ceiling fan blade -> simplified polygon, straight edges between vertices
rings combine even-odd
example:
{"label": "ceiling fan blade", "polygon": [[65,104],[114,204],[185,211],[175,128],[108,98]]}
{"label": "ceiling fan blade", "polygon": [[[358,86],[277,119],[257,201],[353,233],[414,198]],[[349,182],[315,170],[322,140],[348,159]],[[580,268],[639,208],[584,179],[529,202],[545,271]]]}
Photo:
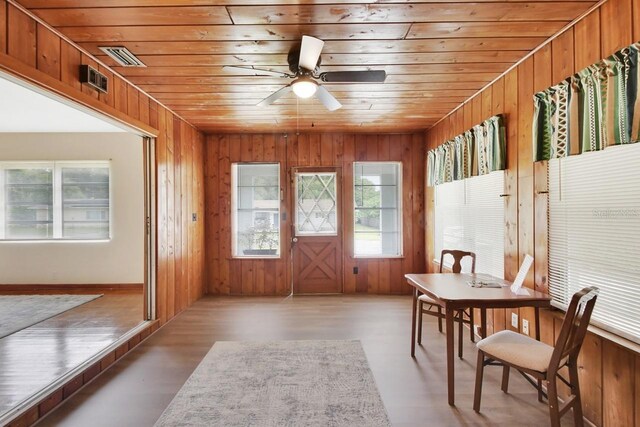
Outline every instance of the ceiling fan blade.
{"label": "ceiling fan blade", "polygon": [[349,71],[327,72],[321,74],[320,79],[324,82],[338,83],[342,82],[367,83],[383,83],[386,78],[386,72],[383,70],[369,70],[367,71]]}
{"label": "ceiling fan blade", "polygon": [[334,111],[342,107],[342,104],[322,86],[318,86],[317,90],[315,95],[326,108],[330,111]]}
{"label": "ceiling fan blade", "polygon": [[255,76],[264,76],[287,77],[291,77],[289,74],[275,71],[254,68],[250,66],[224,66],[223,69],[228,72],[250,75]]}
{"label": "ceiling fan blade", "polygon": [[292,89],[291,85],[288,85],[275,92],[263,100],[259,102],[256,106],[263,107],[273,104],[276,101],[283,96],[291,92],[293,90]]}
{"label": "ceiling fan blade", "polygon": [[318,62],[320,55],[324,45],[324,41],[310,36],[303,35],[302,40],[299,59],[298,65],[310,71],[314,71]]}

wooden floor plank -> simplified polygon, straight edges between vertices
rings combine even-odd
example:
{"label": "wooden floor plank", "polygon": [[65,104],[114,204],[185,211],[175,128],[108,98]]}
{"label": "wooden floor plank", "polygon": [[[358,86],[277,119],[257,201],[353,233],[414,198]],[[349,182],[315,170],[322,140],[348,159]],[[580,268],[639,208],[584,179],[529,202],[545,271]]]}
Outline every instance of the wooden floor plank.
{"label": "wooden floor plank", "polygon": [[95,300],[0,339],[0,413],[4,412],[85,361],[115,341],[142,321],[143,311],[143,302],[142,291],[128,293],[106,294]]}

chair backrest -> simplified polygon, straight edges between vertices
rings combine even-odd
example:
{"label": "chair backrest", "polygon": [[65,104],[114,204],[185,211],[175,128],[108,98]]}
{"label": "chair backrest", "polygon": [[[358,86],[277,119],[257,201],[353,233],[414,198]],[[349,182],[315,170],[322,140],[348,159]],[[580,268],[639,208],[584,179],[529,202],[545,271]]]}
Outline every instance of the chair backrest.
{"label": "chair backrest", "polygon": [[563,323],[555,347],[550,363],[549,372],[556,372],[562,361],[568,357],[576,359],[583,343],[598,294],[600,289],[593,287],[587,287],[574,294],[565,315]]}
{"label": "chair backrest", "polygon": [[475,273],[475,265],[476,257],[475,253],[466,251],[456,250],[452,250],[444,249],[441,253],[439,272],[442,273],[443,271],[443,263],[445,255],[451,255],[454,260],[452,267],[452,273],[460,273],[462,269],[461,261],[464,257],[469,256],[472,260],[471,269],[470,273]]}

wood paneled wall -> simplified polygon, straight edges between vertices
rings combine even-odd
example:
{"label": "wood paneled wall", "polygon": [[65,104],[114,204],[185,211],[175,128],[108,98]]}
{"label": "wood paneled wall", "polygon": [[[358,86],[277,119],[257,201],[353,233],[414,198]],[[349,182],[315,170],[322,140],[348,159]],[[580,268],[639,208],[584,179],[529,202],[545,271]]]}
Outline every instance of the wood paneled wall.
{"label": "wood paneled wall", "polygon": [[[208,136],[205,149],[206,233],[207,282],[209,293],[241,295],[288,295],[291,289],[289,244],[291,237],[291,188],[288,172],[294,166],[336,166],[342,168],[342,195],[343,205],[341,221],[344,226],[344,293],[396,294],[408,293],[409,289],[402,276],[409,272],[423,272],[425,267],[424,246],[424,186],[425,154],[423,134],[331,134],[311,133],[302,135],[264,134],[224,134]],[[280,259],[231,259],[231,219],[230,215],[231,193],[230,171],[232,162],[281,162],[281,182],[284,198],[281,208],[287,219],[282,222],[282,255]],[[353,161],[401,161],[403,165],[403,258],[389,259],[353,259],[352,239],[353,225]],[[357,275],[352,272],[356,265],[359,271]]]}
{"label": "wood paneled wall", "polygon": [[[157,233],[158,250],[157,261],[157,298],[158,318],[164,323],[204,294],[204,204],[203,135],[191,126],[104,66],[98,64],[95,60],[12,4],[0,0],[0,69],[88,107],[150,135],[156,135],[157,199],[158,224]],[[111,87],[108,93],[103,94],[79,83],[79,64],[90,64],[108,76]],[[196,213],[197,221],[192,221],[191,213]]]}
{"label": "wood paneled wall", "polygon": [[[433,148],[493,114],[502,113],[506,115],[508,168],[506,172],[505,193],[509,194],[505,202],[505,278],[513,279],[525,254],[534,254],[535,264],[524,285],[547,292],[548,257],[547,252],[547,195],[543,193],[547,189],[546,162],[533,163],[532,140],[533,94],[550,86],[604,57],[640,39],[640,0],[609,0],[472,99],[427,132],[427,147]],[[599,336],[589,333],[580,357],[580,378],[585,416],[596,425],[613,426],[640,426],[640,355]],[[541,318],[542,339],[551,344],[557,336],[562,319],[556,314],[547,311]],[[433,257],[433,217],[433,189],[429,188],[426,195],[427,205],[427,251],[429,259]],[[510,328],[510,311],[494,310],[489,326],[490,332]],[[522,309],[518,314],[533,325],[533,311]],[[431,262],[429,267],[432,271],[435,267]]]}

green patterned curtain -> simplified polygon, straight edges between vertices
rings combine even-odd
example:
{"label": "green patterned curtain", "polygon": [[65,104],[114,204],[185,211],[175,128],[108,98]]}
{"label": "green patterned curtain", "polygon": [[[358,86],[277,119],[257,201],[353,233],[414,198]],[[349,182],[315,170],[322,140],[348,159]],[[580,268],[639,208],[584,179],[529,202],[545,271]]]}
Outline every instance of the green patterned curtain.
{"label": "green patterned curtain", "polygon": [[476,175],[482,175],[497,170],[505,169],[506,160],[506,141],[503,117],[499,115],[491,118],[444,143],[435,149],[427,152],[427,185],[432,186],[455,180],[460,180]]}
{"label": "green patterned curtain", "polygon": [[634,44],[617,52],[608,58],[586,68],[559,84],[534,95],[533,145],[535,161],[564,157],[585,152],[601,150],[610,145],[626,144],[640,141],[640,70],[638,63],[640,44]]}
{"label": "green patterned curtain", "polygon": [[570,112],[572,108],[573,99],[570,79],[539,93],[534,96],[534,118],[533,122],[534,156],[536,161],[541,160],[568,156],[570,152],[571,131]]}

